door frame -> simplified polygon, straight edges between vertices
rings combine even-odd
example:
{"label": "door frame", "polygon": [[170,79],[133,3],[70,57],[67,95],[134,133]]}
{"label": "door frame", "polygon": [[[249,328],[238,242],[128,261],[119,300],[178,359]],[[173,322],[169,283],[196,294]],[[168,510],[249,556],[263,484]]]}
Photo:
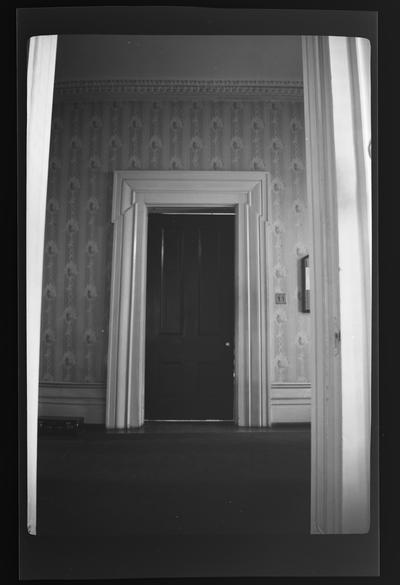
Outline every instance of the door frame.
{"label": "door frame", "polygon": [[269,173],[261,172],[221,171],[137,171],[123,170],[114,172],[112,219],[114,226],[106,404],[106,429],[125,429],[141,427],[144,423],[147,243],[147,223],[149,209],[186,207],[207,208],[231,207],[235,212],[235,338],[234,419],[237,425],[248,427],[263,427],[269,424],[272,341],[272,254],[270,220],[270,189]]}
{"label": "door frame", "polygon": [[311,300],[311,345],[310,350],[311,368],[311,534],[340,533],[342,464],[341,460],[342,434],[341,392],[340,307],[338,241],[336,174],[335,170],[332,95],[328,37],[304,36],[302,40],[303,58],[306,154],[307,197],[311,225],[313,253],[310,258]]}
{"label": "door frame", "polygon": [[[371,180],[370,171],[361,163],[366,153],[361,138],[367,130],[362,121],[361,110],[363,93],[358,71],[360,55],[356,52],[356,39],[322,36],[302,36],[304,90],[307,194],[313,240],[313,253],[310,264],[311,294],[311,518],[311,534],[366,534],[370,524],[370,442],[371,422],[370,349],[371,321],[370,244],[368,240],[367,185]],[[361,244],[348,252],[342,227],[359,235]],[[352,156],[338,156],[344,143],[349,143]],[[360,305],[364,310],[363,327],[357,323],[357,310]],[[352,260],[343,263],[343,251]],[[337,95],[342,95],[341,103],[337,102]],[[354,363],[360,368],[355,375]],[[347,111],[346,118],[342,118],[342,111]]]}

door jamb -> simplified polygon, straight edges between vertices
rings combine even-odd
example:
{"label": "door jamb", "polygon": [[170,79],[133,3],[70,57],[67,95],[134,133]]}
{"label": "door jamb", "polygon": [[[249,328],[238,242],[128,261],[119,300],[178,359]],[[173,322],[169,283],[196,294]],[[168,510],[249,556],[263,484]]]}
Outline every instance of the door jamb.
{"label": "door jamb", "polygon": [[333,130],[333,114],[328,37],[304,36],[302,40],[304,89],[307,195],[313,241],[313,253],[310,258],[311,294],[311,455],[311,532],[316,534],[341,533],[342,481],[342,440],[340,330],[339,265],[334,135]]}

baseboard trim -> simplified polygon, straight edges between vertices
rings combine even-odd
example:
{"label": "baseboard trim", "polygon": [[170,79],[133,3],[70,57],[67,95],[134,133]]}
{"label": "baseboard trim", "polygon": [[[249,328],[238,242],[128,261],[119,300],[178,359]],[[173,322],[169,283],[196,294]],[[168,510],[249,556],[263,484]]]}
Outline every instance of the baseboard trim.
{"label": "baseboard trim", "polygon": [[[106,384],[98,383],[40,382],[39,387],[39,416],[83,416],[85,424],[105,424],[106,392]],[[270,408],[270,424],[287,423],[309,423],[311,419],[311,385],[307,383],[272,383],[271,387]]]}
{"label": "baseboard trim", "polygon": [[106,389],[105,384],[97,383],[86,383],[43,382],[39,384],[39,416],[75,416],[84,417],[84,424],[105,424],[105,413]]}
{"label": "baseboard trim", "polygon": [[291,383],[272,383],[271,387],[270,408],[270,420],[271,424],[288,423],[311,423],[311,387],[310,383]]}

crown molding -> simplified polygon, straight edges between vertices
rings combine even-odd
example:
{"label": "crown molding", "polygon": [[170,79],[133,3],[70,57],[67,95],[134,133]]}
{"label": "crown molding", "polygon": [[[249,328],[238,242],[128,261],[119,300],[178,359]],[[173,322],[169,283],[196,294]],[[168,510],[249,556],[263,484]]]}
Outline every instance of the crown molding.
{"label": "crown molding", "polygon": [[127,99],[132,98],[139,99],[166,99],[177,98],[190,99],[205,98],[218,99],[265,100],[270,101],[303,100],[303,83],[299,81],[279,80],[204,80],[170,79],[164,80],[154,79],[139,80],[133,79],[106,79],[102,80],[79,80],[59,81],[55,83],[54,100],[72,100],[99,97],[103,99]]}

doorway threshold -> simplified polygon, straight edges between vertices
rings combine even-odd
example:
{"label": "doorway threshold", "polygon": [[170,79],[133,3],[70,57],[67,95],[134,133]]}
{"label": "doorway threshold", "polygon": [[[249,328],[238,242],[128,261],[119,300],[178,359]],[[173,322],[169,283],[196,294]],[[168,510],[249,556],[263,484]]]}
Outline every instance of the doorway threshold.
{"label": "doorway threshold", "polygon": [[261,432],[265,433],[269,429],[266,427],[239,427],[234,421],[226,420],[217,421],[213,420],[206,421],[204,420],[156,420],[146,421],[142,427],[134,429],[130,429],[125,433],[142,434],[155,434],[159,433],[166,434],[173,434],[214,433],[248,433]]}
{"label": "doorway threshold", "polygon": [[233,420],[153,420],[145,421],[145,422],[142,428],[137,430],[147,433],[203,433],[232,431],[237,428]]}

